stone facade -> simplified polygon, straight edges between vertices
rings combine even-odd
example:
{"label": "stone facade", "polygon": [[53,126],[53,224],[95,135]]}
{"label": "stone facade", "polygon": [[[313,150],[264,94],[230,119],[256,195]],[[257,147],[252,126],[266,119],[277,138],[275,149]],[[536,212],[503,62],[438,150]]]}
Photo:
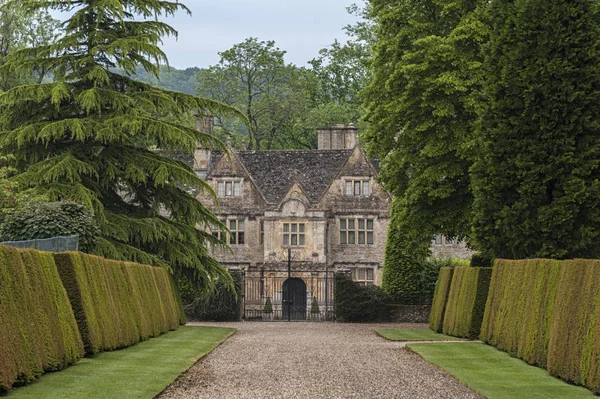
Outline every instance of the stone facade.
{"label": "stone facade", "polygon": [[[354,277],[365,284],[380,284],[384,249],[390,213],[391,198],[375,180],[378,172],[377,163],[369,159],[357,143],[357,130],[352,126],[335,126],[319,131],[319,149],[308,151],[231,151],[231,158],[199,148],[196,152],[193,168],[213,187],[218,197],[218,202],[208,193],[199,193],[198,198],[222,220],[233,233],[227,237],[221,234],[230,244],[232,251],[216,250],[215,257],[226,267],[242,267],[246,272],[247,279],[261,278],[257,284],[247,284],[245,295],[247,305],[261,310],[267,297],[271,298],[274,310],[282,310],[288,276],[288,254],[291,254],[291,277],[301,279],[306,286],[306,309],[307,315],[314,295],[321,311],[333,303],[333,272],[340,268],[351,269]],[[211,126],[211,122],[201,121],[197,125],[205,131]],[[218,229],[213,228],[213,235],[219,235]]]}

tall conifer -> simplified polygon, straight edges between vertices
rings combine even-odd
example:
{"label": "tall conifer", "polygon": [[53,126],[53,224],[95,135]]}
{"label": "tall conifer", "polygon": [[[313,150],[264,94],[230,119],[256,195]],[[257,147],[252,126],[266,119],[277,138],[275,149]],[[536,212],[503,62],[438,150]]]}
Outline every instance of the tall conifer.
{"label": "tall conifer", "polygon": [[493,0],[489,9],[492,33],[485,60],[486,72],[484,109],[479,128],[480,154],[473,168],[474,210],[474,233],[479,248],[497,257],[512,258],[543,257],[600,257],[600,85],[600,17],[597,0]]}
{"label": "tall conifer", "polygon": [[210,188],[184,163],[159,155],[152,148],[192,153],[196,144],[224,148],[221,143],[209,135],[178,124],[158,119],[153,115],[199,112],[239,115],[236,111],[218,102],[157,88],[112,72],[112,68],[120,68],[126,75],[133,74],[138,66],[158,76],[158,64],[168,62],[159,46],[162,37],[178,34],[173,28],[158,19],[181,10],[190,12],[184,5],[175,1],[141,0],[19,0],[9,2],[7,7],[21,7],[26,13],[47,9],[70,12],[71,17],[63,24],[64,36],[51,45],[22,50],[10,55],[2,69],[5,73],[22,72],[43,66],[55,76],[55,82],[17,87],[0,95],[0,154],[14,154],[19,172],[17,179],[55,199],[73,200],[93,209],[101,227],[102,237],[94,253],[108,257],[165,266],[207,285],[218,276],[228,279],[228,274],[210,255],[206,244],[220,244],[203,228],[219,221],[188,190]]}

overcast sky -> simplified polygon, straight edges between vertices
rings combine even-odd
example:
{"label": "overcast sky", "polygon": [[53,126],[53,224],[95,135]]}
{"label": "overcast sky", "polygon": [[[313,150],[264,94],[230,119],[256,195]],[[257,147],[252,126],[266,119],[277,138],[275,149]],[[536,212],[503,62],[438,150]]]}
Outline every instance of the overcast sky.
{"label": "overcast sky", "polygon": [[177,68],[183,68],[195,66],[204,67],[216,64],[219,60],[218,52],[225,50],[249,37],[256,37],[262,40],[274,40],[279,48],[287,51],[286,60],[301,66],[318,54],[318,50],[331,44],[336,38],[343,42],[346,38],[343,27],[356,21],[355,17],[347,13],[346,7],[354,3],[360,3],[360,0],[182,0],[194,12],[191,17],[182,12],[166,21],[179,31],[179,39],[166,39],[164,47],[171,65]]}

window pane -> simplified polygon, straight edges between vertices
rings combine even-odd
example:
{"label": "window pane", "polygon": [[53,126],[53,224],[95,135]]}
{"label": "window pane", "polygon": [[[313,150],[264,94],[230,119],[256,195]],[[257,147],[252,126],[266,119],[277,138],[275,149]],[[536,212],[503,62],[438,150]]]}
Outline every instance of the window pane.
{"label": "window pane", "polygon": [[367,244],[371,245],[374,244],[374,239],[373,232],[367,232]]}
{"label": "window pane", "polygon": [[352,183],[351,181],[347,181],[346,184],[345,194],[348,195],[352,195]]}
{"label": "window pane", "polygon": [[304,233],[305,231],[305,226],[304,224],[300,224],[299,227],[299,231],[300,233]]}
{"label": "window pane", "polygon": [[349,231],[348,234],[348,244],[355,244],[355,232],[353,231]]}
{"label": "window pane", "polygon": [[241,194],[241,183],[239,182],[235,182],[234,185],[234,196],[240,196]]}
{"label": "window pane", "polygon": [[226,182],[225,185],[225,195],[228,196],[232,196],[232,182]]}
{"label": "window pane", "polygon": [[345,231],[340,233],[340,244],[347,244],[347,234]]}
{"label": "window pane", "polygon": [[243,220],[239,220],[238,223],[238,229],[239,231],[243,231],[245,228],[245,221]]}
{"label": "window pane", "polygon": [[442,236],[438,234],[438,235],[435,236],[435,244],[440,245],[442,244]]}
{"label": "window pane", "polygon": [[368,219],[367,222],[367,229],[369,230],[373,230],[373,225],[374,223],[372,219]]}
{"label": "window pane", "polygon": [[289,245],[289,234],[284,234],[283,237],[283,244],[285,245]]}
{"label": "window pane", "polygon": [[292,234],[291,237],[291,245],[294,246],[298,245],[297,240],[297,236],[296,234]]}
{"label": "window pane", "polygon": [[342,230],[346,230],[346,219],[340,219],[340,229]]}
{"label": "window pane", "polygon": [[374,273],[373,269],[366,269],[367,273],[366,278],[368,280],[373,280],[374,278]]}
{"label": "window pane", "polygon": [[370,195],[369,188],[369,181],[364,181],[363,184],[363,195],[366,196]]}
{"label": "window pane", "polygon": [[230,230],[236,230],[236,226],[237,222],[236,220],[230,220]]}
{"label": "window pane", "polygon": [[363,219],[358,219],[358,229],[363,230],[365,229],[365,220]]}
{"label": "window pane", "polygon": [[285,223],[283,227],[283,231],[285,232],[289,232],[289,224]]}
{"label": "window pane", "polygon": [[354,230],[355,228],[355,220],[353,219],[348,219],[348,230]]}
{"label": "window pane", "polygon": [[293,232],[297,232],[297,224],[291,224],[291,231]]}
{"label": "window pane", "polygon": [[361,186],[361,182],[360,181],[356,181],[355,183],[354,181],[354,195],[358,196],[359,195],[360,195]]}
{"label": "window pane", "polygon": [[361,268],[359,268],[358,271],[358,280],[364,280],[365,278],[365,269]]}
{"label": "window pane", "polygon": [[230,236],[230,240],[229,241],[231,245],[235,245],[236,243],[236,233],[234,232],[232,232]]}
{"label": "window pane", "polygon": [[245,235],[244,232],[238,232],[238,244],[244,244]]}
{"label": "window pane", "polygon": [[224,196],[225,191],[224,187],[224,183],[222,182],[218,182],[218,184],[217,195],[221,197]]}
{"label": "window pane", "polygon": [[304,234],[300,234],[299,237],[299,245],[304,246],[305,244],[305,236]]}
{"label": "window pane", "polygon": [[358,244],[365,244],[365,232],[363,231],[359,231],[358,234]]}

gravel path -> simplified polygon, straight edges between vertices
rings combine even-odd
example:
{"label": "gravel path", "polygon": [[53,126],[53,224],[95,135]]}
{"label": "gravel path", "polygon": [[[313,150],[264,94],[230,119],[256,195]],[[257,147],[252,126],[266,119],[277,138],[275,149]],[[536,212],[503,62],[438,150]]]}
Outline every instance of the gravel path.
{"label": "gravel path", "polygon": [[384,325],[284,322],[267,323],[255,322],[211,323],[206,325],[230,326],[238,329],[237,333],[171,385],[159,398],[333,398],[382,398],[429,399],[436,398],[459,399],[482,398],[450,376],[404,348],[405,344],[383,340],[373,332],[378,328],[415,328],[415,325],[388,324]]}

